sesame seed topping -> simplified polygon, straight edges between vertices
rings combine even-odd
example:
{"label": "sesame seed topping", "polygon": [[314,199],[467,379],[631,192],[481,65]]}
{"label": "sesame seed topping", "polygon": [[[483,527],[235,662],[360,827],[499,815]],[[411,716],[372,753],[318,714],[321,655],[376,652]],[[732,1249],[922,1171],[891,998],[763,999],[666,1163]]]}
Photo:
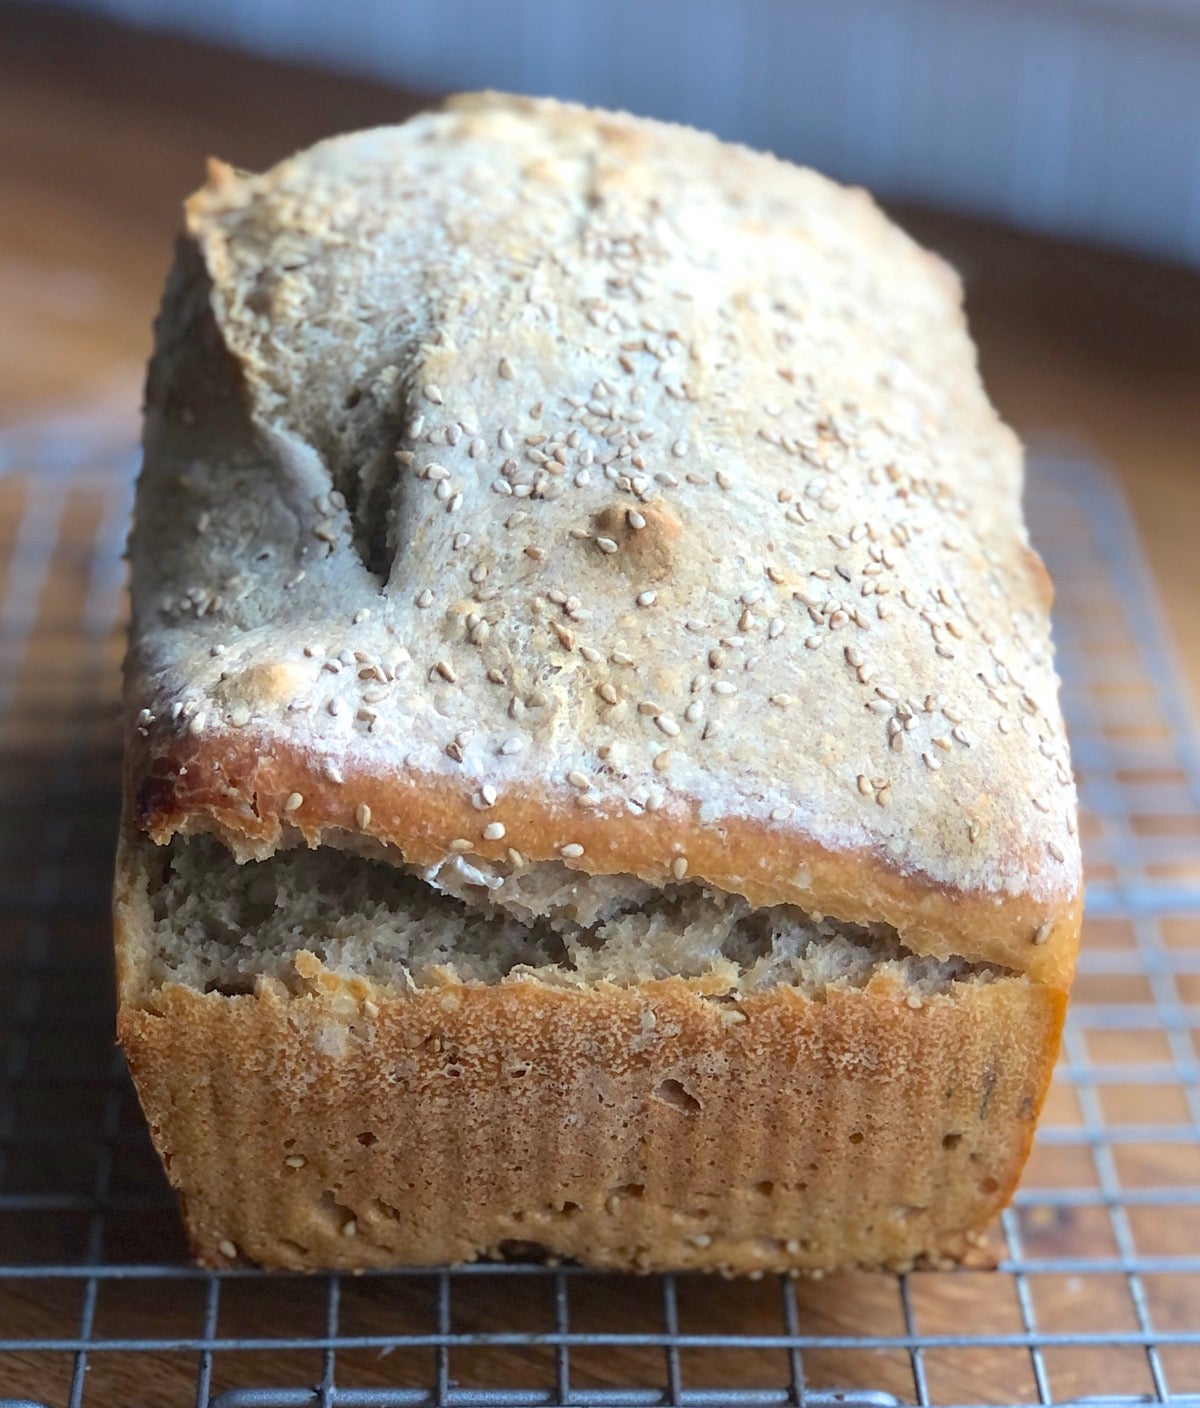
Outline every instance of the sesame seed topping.
{"label": "sesame seed topping", "polygon": [[1051,840],[1046,842],[1048,852],[1055,861],[1061,862],[1065,861],[1065,853],[1055,841]]}
{"label": "sesame seed topping", "polygon": [[655,756],[652,766],[654,770],[660,772],[664,772],[668,770],[671,764],[672,758],[671,750],[665,748]]}
{"label": "sesame seed topping", "polygon": [[1032,936],[1032,943],[1037,946],[1043,945],[1049,938],[1053,929],[1053,923],[1049,919],[1041,923]]}
{"label": "sesame seed topping", "polygon": [[499,752],[501,755],[510,756],[520,753],[524,748],[525,744],[523,739],[518,736],[510,736],[500,745]]}
{"label": "sesame seed topping", "polygon": [[678,856],[674,860],[671,867],[672,873],[675,879],[679,881],[683,880],[688,871],[688,861],[686,857],[682,856]]}
{"label": "sesame seed topping", "polygon": [[469,840],[465,838],[455,838],[450,841],[449,846],[450,851],[455,853],[462,854],[469,852],[473,849],[473,843]]}
{"label": "sesame seed topping", "polygon": [[218,1250],[222,1255],[228,1259],[234,1259],[239,1255],[236,1247],[229,1239],[223,1239],[218,1242]]}
{"label": "sesame seed topping", "polygon": [[652,590],[645,590],[638,594],[636,601],[638,606],[643,608],[652,606],[657,601],[657,593]]}
{"label": "sesame seed topping", "polygon": [[584,855],[584,847],[577,843],[569,843],[560,847],[559,853],[562,857],[568,859],[578,859]]}
{"label": "sesame seed topping", "polygon": [[365,803],[359,803],[355,809],[355,822],[359,829],[364,830],[369,827],[372,817],[371,807]]}
{"label": "sesame seed topping", "polygon": [[603,553],[608,554],[616,553],[618,550],[618,545],[613,539],[606,537],[599,537],[595,540],[597,546]]}
{"label": "sesame seed topping", "polygon": [[498,373],[501,378],[507,380],[513,380],[515,376],[515,372],[509,357],[503,356],[499,359],[498,368]]}
{"label": "sesame seed topping", "polygon": [[940,769],[942,765],[940,760],[930,752],[927,751],[922,753],[922,759],[928,769],[932,771],[936,771]]}
{"label": "sesame seed topping", "polygon": [[421,591],[415,599],[415,603],[419,609],[423,609],[428,608],[432,603],[434,599],[432,591],[427,588]]}
{"label": "sesame seed topping", "polygon": [[482,832],[482,836],[485,841],[497,841],[503,839],[506,833],[506,828],[503,823],[497,822],[493,822],[485,826]]}
{"label": "sesame seed topping", "polygon": [[667,715],[658,715],[655,719],[656,726],[665,734],[670,737],[677,737],[680,733],[680,725]]}
{"label": "sesame seed topping", "polygon": [[304,799],[303,794],[296,792],[291,792],[284,802],[284,811],[289,813],[297,810],[303,805]]}
{"label": "sesame seed topping", "polygon": [[443,394],[440,388],[436,384],[430,383],[424,387],[424,394],[427,400],[435,404],[442,404],[444,400]]}

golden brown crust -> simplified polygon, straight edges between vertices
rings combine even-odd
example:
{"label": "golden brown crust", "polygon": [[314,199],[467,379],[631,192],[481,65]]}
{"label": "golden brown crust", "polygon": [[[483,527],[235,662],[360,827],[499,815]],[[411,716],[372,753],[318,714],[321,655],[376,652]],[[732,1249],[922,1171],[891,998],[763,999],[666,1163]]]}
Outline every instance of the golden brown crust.
{"label": "golden brown crust", "polygon": [[630,987],[558,988],[532,981],[428,989],[401,995],[328,972],[311,954],[298,957],[298,994],[264,981],[255,995],[228,997],[169,985],[143,1006],[130,956],[143,940],[144,901],[126,869],[116,909],[124,991],[119,1032],[158,1148],[179,1191],[196,1255],[210,1266],[240,1258],[294,1268],[436,1264],[535,1249],[605,1267],[746,1272],[908,1265],[920,1258],[961,1259],[1011,1192],[1024,1163],[1057,1049],[1065,998],[1023,977],[961,984],[914,1007],[904,986],[877,978],[864,990],[831,990],[818,1002],[782,987],[729,1004],[680,978]]}
{"label": "golden brown crust", "polygon": [[270,855],[285,837],[301,836],[312,847],[334,838],[369,838],[393,847],[411,865],[426,866],[441,860],[458,840],[469,841],[471,854],[508,866],[513,837],[521,838],[521,865],[559,859],[564,838],[583,846],[584,855],[566,864],[593,874],[632,874],[659,885],[681,877],[672,865],[687,856],[686,877],[745,897],[756,907],[787,904],[856,924],[891,924],[911,951],[943,958],[963,955],[1021,972],[1066,992],[1072,977],[1082,910],[1081,896],[1055,907],[1022,894],[966,893],[906,875],[862,852],[835,852],[753,819],[730,817],[717,826],[700,824],[697,803],[683,796],[649,817],[574,808],[570,796],[508,795],[504,803],[505,836],[486,841],[481,830],[493,816],[473,808],[469,794],[441,777],[409,773],[345,772],[337,785],[329,781],[318,758],[285,744],[265,753],[245,734],[208,732],[199,739],[186,736],[156,756],[136,735],[128,744],[138,787],[133,799],[134,823],[160,845],[177,834],[210,829],[237,853]]}

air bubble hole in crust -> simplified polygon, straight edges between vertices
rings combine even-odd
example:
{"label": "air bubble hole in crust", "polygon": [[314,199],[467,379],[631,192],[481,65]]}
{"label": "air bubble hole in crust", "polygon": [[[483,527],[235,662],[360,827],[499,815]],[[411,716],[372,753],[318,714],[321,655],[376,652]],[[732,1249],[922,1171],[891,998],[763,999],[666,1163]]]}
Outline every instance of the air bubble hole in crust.
{"label": "air bubble hole in crust", "polygon": [[660,1083],[655,1092],[655,1098],[689,1115],[699,1114],[702,1109],[701,1102],[677,1079],[669,1078]]}
{"label": "air bubble hole in crust", "polygon": [[643,1199],[645,1191],[644,1185],[639,1183],[630,1183],[615,1187],[609,1196],[618,1200],[633,1200],[638,1201]]}

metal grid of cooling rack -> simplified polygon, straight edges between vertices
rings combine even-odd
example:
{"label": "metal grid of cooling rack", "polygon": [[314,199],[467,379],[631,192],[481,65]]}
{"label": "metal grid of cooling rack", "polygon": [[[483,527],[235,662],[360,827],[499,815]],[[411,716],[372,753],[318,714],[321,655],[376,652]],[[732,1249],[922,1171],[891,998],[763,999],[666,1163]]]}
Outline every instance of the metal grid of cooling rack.
{"label": "metal grid of cooling rack", "polygon": [[113,1043],[106,903],[120,771],[116,700],[122,602],[120,547],[130,500],[131,456],[99,453],[68,433],[0,439],[0,1408],[193,1404],[200,1408],[346,1408],[693,1405],[1185,1403],[1200,1404],[1200,756],[1124,506],[1109,478],[1077,454],[1037,456],[1027,499],[1034,533],[1058,583],[1057,642],[1082,797],[1090,916],[1063,1058],[1024,1185],[998,1231],[999,1270],[729,1283],[697,1277],[615,1278],[576,1268],[499,1265],[338,1278],[204,1272],[187,1263],[175,1213]]}

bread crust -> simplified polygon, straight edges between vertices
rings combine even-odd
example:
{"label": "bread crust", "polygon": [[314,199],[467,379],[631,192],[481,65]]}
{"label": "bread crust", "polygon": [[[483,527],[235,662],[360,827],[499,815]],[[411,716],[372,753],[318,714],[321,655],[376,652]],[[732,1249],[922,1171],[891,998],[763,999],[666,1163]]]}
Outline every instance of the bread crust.
{"label": "bread crust", "polygon": [[999,963],[1066,990],[1073,969],[1082,903],[1074,794],[1048,638],[1049,582],[1020,521],[1020,448],[983,397],[953,275],[883,219],[866,197],[794,167],[666,124],[493,95],[463,100],[404,126],[327,142],[257,178],[217,165],[187,208],[187,229],[164,304],[147,391],[146,454],[134,540],[134,632],[128,668],[130,792],[149,835],[214,829],[239,856],[263,856],[287,837],[382,840],[419,864],[465,839],[484,857],[546,859],[581,846],[579,869],[668,880],[677,868],[763,904],[787,900],[849,922],[888,921],[915,951]]}
{"label": "bread crust", "polygon": [[[1017,1181],[1053,1065],[1078,942],[1082,897],[1075,800],[1049,639],[1050,584],[1020,518],[1021,449],[983,395],[953,273],[890,224],[863,193],[683,128],[548,102],[476,94],[405,125],[328,141],[258,177],[215,163],[187,210],[147,381],[144,464],[131,543],[133,622],[126,668],[126,822],[115,891],[121,1042],[200,1259],[311,1268],[461,1261],[529,1246],[607,1267],[812,1271],[963,1258]],[[397,991],[298,955],[289,985],[262,976],[249,996],[197,991],[155,977],[155,926],[141,850],[209,831],[241,862],[297,844],[342,846],[432,872],[454,856],[499,880],[548,861],[594,875],[699,885],[857,925],[889,924],[911,952],[993,966],[926,998],[884,974],[811,997],[786,984],[737,998],[702,978],[568,986],[530,977]]]}
{"label": "bread crust", "polygon": [[311,847],[332,841],[351,849],[379,841],[412,866],[432,866],[455,852],[455,842],[469,842],[469,855],[511,871],[514,839],[521,843],[520,866],[561,859],[564,844],[582,845],[584,854],[564,863],[589,874],[634,875],[660,886],[680,877],[673,867],[686,856],[686,878],[746,897],[754,907],[789,904],[850,923],[891,925],[908,949],[940,958],[963,956],[1013,969],[1065,992],[1071,983],[1081,918],[1082,896],[1054,906],[1027,896],[966,892],[902,873],[871,852],[830,852],[812,840],[751,819],[727,818],[719,825],[702,823],[695,799],[674,798],[655,813],[640,816],[574,807],[570,795],[507,794],[495,811],[505,819],[505,836],[489,842],[481,833],[494,814],[477,810],[460,784],[410,771],[342,772],[343,782],[330,783],[317,756],[280,744],[266,753],[251,735],[212,730],[199,741],[186,735],[150,760],[144,740],[129,740],[137,782],[134,814],[139,828],[161,845],[176,835],[212,831],[237,855],[262,857],[300,838]]}
{"label": "bread crust", "polygon": [[326,970],[312,954],[298,955],[295,991],[265,979],[253,995],[227,996],[167,984],[147,1002],[138,963],[150,926],[145,879],[127,842],[120,859],[116,927],[122,992],[119,1029],[155,1142],[182,1200],[194,1253],[207,1266],[243,1260],[296,1269],[443,1264],[491,1256],[545,1254],[633,1270],[812,1271],[977,1259],[982,1230],[1010,1195],[1026,1158],[1058,1045],[1066,998],[1024,976],[968,983],[910,1006],[911,990],[878,977],[863,989],[831,990],[817,1002],[784,985],[730,1004],[701,979],[572,988],[524,980],[399,992]]}

